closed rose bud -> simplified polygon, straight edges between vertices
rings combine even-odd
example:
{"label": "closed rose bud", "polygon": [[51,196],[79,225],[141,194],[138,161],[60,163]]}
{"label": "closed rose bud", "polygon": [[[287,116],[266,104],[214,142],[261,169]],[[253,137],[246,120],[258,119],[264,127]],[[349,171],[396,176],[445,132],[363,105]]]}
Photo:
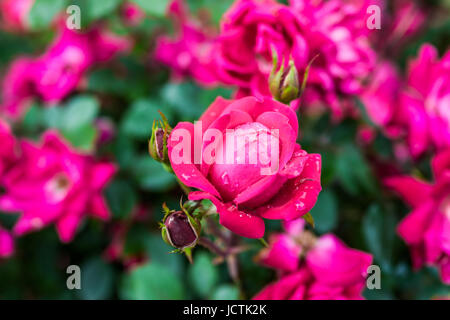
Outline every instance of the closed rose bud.
{"label": "closed rose bud", "polygon": [[193,247],[197,243],[198,237],[198,224],[190,217],[184,212],[180,211],[175,211],[177,212],[172,212],[167,215],[164,220],[162,232],[163,239],[169,244],[174,247],[179,249],[183,249]]}
{"label": "closed rose bud", "polygon": [[275,99],[283,103],[288,104],[295,99],[299,98],[300,94],[300,85],[298,73],[293,61],[291,58],[286,69],[283,61],[279,70],[277,72],[276,70],[278,66],[278,59],[275,51],[274,54],[273,68],[269,78],[269,88],[272,95]]}
{"label": "closed rose bud", "polygon": [[152,135],[149,142],[149,152],[153,159],[160,162],[168,163],[167,139],[171,131],[171,127],[168,124],[167,120],[161,112],[161,114],[163,121],[154,121],[152,128]]}

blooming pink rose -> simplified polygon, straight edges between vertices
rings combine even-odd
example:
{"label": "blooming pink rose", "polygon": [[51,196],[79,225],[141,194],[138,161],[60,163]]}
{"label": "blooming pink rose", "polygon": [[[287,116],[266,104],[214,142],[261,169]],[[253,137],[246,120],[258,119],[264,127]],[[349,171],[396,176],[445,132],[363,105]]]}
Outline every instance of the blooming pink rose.
{"label": "blooming pink rose", "polygon": [[[248,97],[236,100],[227,100],[218,97],[200,118],[201,128],[191,123],[181,122],[173,130],[168,143],[169,158],[173,169],[178,178],[186,185],[201,190],[188,195],[191,200],[209,199],[214,203],[220,216],[220,223],[239,235],[251,238],[263,237],[265,226],[262,218],[290,220],[303,216],[314,206],[320,191],[321,156],[317,154],[309,154],[296,143],[298,132],[298,121],[295,112],[287,106],[268,98],[258,99],[254,97]],[[186,155],[188,161],[175,161],[178,149],[177,134],[189,134],[197,144],[188,145],[197,149]],[[205,136],[217,131],[224,136],[222,143],[216,140],[216,158],[211,161],[205,157],[207,149],[211,148],[213,139]],[[231,152],[228,148],[227,139],[232,139],[228,144],[245,139],[245,143]],[[263,153],[270,159],[264,160]],[[229,129],[234,132],[227,136]],[[219,161],[222,155],[225,161]]]}
{"label": "blooming pink rose", "polygon": [[37,95],[46,102],[57,102],[63,99],[78,86],[85,73],[93,64],[105,62],[118,53],[129,49],[130,43],[127,39],[116,36],[98,28],[82,33],[62,27],[53,43],[43,55],[34,59],[30,58],[19,58],[12,64],[3,81],[3,101],[0,109],[10,117],[16,118],[21,116],[30,98]]}
{"label": "blooming pink rose", "polygon": [[0,10],[2,21],[2,25],[6,30],[20,31],[24,30],[28,28],[28,15],[35,1],[36,0],[0,0]]}
{"label": "blooming pink rose", "polygon": [[11,256],[14,252],[14,240],[11,234],[0,226],[0,259],[3,258],[7,258]]}
{"label": "blooming pink rose", "polygon": [[15,149],[16,143],[15,138],[12,133],[7,123],[0,118],[0,177],[0,183],[2,180],[3,174],[11,165],[14,161],[16,157]]}
{"label": "blooming pink rose", "polygon": [[51,102],[58,101],[65,97],[78,86],[87,69],[91,67],[94,63],[99,63],[104,62],[112,58],[115,53],[128,50],[129,46],[129,41],[99,29],[93,29],[85,33],[81,33],[74,30],[63,28],[54,43],[45,54],[35,60],[34,65],[33,74],[36,90],[43,100]]}
{"label": "blooming pink rose", "polygon": [[49,224],[55,223],[60,239],[64,242],[69,242],[74,237],[77,227],[83,218],[89,214],[104,220],[109,218],[109,211],[101,192],[116,170],[113,164],[106,162],[98,162],[93,157],[77,153],[53,131],[49,131],[44,134],[42,144],[37,144],[27,141],[21,141],[21,156],[4,176],[3,185],[6,191],[0,198],[0,209],[9,212],[21,212],[21,216],[14,227],[13,231],[15,235],[21,235],[31,231],[40,229]]}
{"label": "blooming pink rose", "polygon": [[450,284],[450,151],[447,150],[434,157],[432,161],[432,167],[435,178],[435,184],[430,184],[409,176],[397,176],[386,179],[386,184],[400,194],[405,201],[411,206],[413,210],[399,225],[397,230],[399,234],[410,247],[414,268],[421,268],[424,264],[437,266],[440,270],[441,276],[443,280],[446,284]]}
{"label": "blooming pink rose", "polygon": [[399,118],[400,122],[405,124],[408,134],[408,140],[410,149],[413,156],[419,156],[432,144],[436,149],[441,150],[450,146],[450,51],[447,51],[443,58],[438,61],[438,52],[431,44],[426,44],[421,47],[418,57],[414,60],[410,62],[407,80],[407,88],[402,92],[401,99],[401,114]]}
{"label": "blooming pink rose", "polygon": [[286,64],[291,55],[301,75],[311,60],[318,55],[309,72],[308,87],[304,97],[309,104],[318,100],[329,105],[336,116],[341,116],[343,112],[338,96],[358,93],[360,89],[360,81],[367,76],[373,65],[374,53],[369,45],[367,30],[365,23],[365,15],[360,7],[351,2],[331,1],[326,2],[316,1],[314,4],[300,0],[291,2],[289,7],[272,0],[238,0],[223,17],[217,55],[217,67],[220,78],[224,83],[237,85],[247,93],[254,95],[270,96],[268,88],[268,79],[272,66],[272,50],[276,51],[279,57],[284,58]]}
{"label": "blooming pink rose", "polygon": [[365,285],[365,278],[367,274],[367,268],[372,264],[372,256],[364,252],[349,248],[334,235],[331,234],[320,237],[306,254],[306,261],[302,262],[296,271],[283,276],[278,281],[267,286],[252,299],[258,300],[262,299],[273,300],[348,300],[362,299],[361,293]]}
{"label": "blooming pink rose", "polygon": [[173,70],[175,77],[180,78],[187,76],[191,77],[200,83],[206,85],[211,85],[217,82],[217,76],[215,70],[214,53],[215,41],[214,32],[208,28],[201,25],[199,21],[194,20],[189,14],[183,2],[174,0],[169,7],[169,12],[177,24],[177,36],[173,38],[166,36],[160,36],[157,41],[154,57],[156,60],[168,66]]}

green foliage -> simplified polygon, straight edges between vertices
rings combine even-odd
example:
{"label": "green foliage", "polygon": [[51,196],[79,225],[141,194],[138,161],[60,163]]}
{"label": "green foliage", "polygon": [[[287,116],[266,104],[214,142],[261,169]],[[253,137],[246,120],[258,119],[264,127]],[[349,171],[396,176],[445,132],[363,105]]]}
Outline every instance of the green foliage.
{"label": "green foliage", "polygon": [[66,0],[35,0],[33,5],[29,13],[28,18],[28,23],[31,29],[37,30],[47,28],[56,16],[60,11],[65,11],[65,9],[67,2]]}
{"label": "green foliage", "polygon": [[108,299],[112,297],[114,282],[114,273],[112,267],[100,258],[94,258],[87,261],[80,267],[81,273],[81,290],[77,292],[77,293],[81,299],[91,300]]}
{"label": "green foliage", "polygon": [[115,217],[120,218],[125,218],[130,215],[133,210],[137,204],[137,195],[136,191],[130,183],[126,180],[120,179],[122,180],[116,180],[108,185],[105,191],[105,195],[108,202],[109,207]]}
{"label": "green foliage", "polygon": [[213,265],[210,255],[203,253],[199,253],[196,255],[194,255],[194,263],[190,267],[188,271],[188,276],[189,282],[193,288],[200,297],[205,298],[209,296],[217,283],[218,279],[218,271],[217,267]]}
{"label": "green foliage", "polygon": [[182,282],[179,276],[167,268],[163,265],[154,262],[140,266],[124,276],[122,280],[119,296],[124,299],[146,300],[170,300],[183,299],[185,290]]}
{"label": "green foliage", "polygon": [[314,219],[317,231],[321,233],[325,233],[331,231],[336,227],[338,218],[338,207],[336,198],[332,191],[333,190],[323,190],[319,195],[318,201],[315,206],[311,211],[311,213]]}
{"label": "green foliage", "polygon": [[222,285],[216,288],[214,292],[211,297],[211,300],[238,300],[239,298],[239,290],[236,286],[225,284],[227,285]]}
{"label": "green foliage", "polygon": [[168,5],[170,1],[168,0],[149,1],[145,0],[130,0],[135,3],[140,7],[147,13],[156,17],[163,17],[166,11],[167,5]]}

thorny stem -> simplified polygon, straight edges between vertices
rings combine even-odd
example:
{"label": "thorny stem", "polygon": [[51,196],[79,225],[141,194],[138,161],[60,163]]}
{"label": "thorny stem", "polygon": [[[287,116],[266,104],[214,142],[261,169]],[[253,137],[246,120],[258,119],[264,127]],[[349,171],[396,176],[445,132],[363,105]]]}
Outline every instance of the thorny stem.
{"label": "thorny stem", "polygon": [[227,255],[227,253],[218,246],[212,241],[209,239],[205,237],[200,237],[198,243],[199,244],[218,255],[225,258]]}

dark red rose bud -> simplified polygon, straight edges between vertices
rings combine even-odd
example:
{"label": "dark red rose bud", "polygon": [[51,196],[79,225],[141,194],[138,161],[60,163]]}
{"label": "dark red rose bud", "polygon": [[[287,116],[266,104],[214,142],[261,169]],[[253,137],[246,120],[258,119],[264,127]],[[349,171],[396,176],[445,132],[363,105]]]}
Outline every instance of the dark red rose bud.
{"label": "dark red rose bud", "polygon": [[163,233],[163,237],[166,242],[176,248],[181,249],[194,246],[198,239],[198,235],[197,231],[192,222],[193,222],[184,212],[180,211],[170,213],[165,219],[164,222]]}

